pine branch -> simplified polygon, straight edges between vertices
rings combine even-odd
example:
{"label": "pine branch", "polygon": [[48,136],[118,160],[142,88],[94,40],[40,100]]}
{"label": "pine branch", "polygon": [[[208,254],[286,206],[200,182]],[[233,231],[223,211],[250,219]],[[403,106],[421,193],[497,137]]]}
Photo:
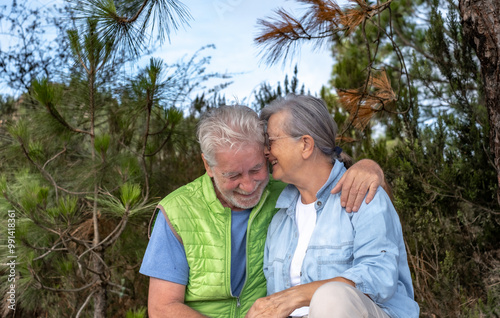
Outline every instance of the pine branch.
{"label": "pine branch", "polygon": [[123,232],[126,226],[128,219],[129,215],[129,211],[127,208],[124,215],[117,226],[114,229],[108,236],[99,242],[100,243],[91,247],[87,247],[89,248],[81,254],[80,253],[79,258],[83,257],[87,253],[99,248],[106,248],[114,244]]}
{"label": "pine branch", "polygon": [[72,127],[60,114],[56,108],[55,105],[58,99],[59,91],[48,83],[47,77],[40,81],[34,80],[32,84],[32,89],[34,97],[37,101],[47,109],[51,116],[66,128],[73,132],[85,134],[92,135],[91,132],[76,128]]}
{"label": "pine branch", "polygon": [[364,130],[371,119],[376,113],[385,110],[390,111],[391,106],[393,106],[397,100],[397,96],[393,91],[385,70],[383,70],[378,74],[371,74],[364,88],[360,89],[349,89],[351,90],[338,89],[339,101],[344,108],[350,113],[350,120],[356,129]]}
{"label": "pine branch", "polygon": [[[43,258],[47,256],[54,251],[67,251],[67,248],[58,248],[56,247],[64,243],[61,242],[53,246],[45,253],[35,258],[33,258],[33,261],[35,261]],[[33,246],[29,246],[30,248],[35,249],[37,249]]]}
{"label": "pine branch", "polygon": [[160,43],[163,43],[165,36],[169,39],[172,29],[178,29],[181,24],[187,24],[191,17],[186,7],[180,2],[176,0],[144,0],[140,5],[136,6],[135,11],[130,14],[120,14],[117,9],[113,0],[108,1],[96,0],[80,1],[76,9],[82,12],[84,17],[89,17],[99,23],[99,33],[102,39],[116,39],[119,47],[124,50],[132,52],[136,57],[144,50],[147,37],[147,28],[150,27],[152,32],[157,26]]}
{"label": "pine branch", "polygon": [[59,113],[55,107],[55,106],[50,103],[48,103],[44,105],[45,107],[49,112],[52,116],[54,118],[65,127],[70,130],[74,132],[79,133],[90,135],[92,135],[90,132],[80,129],[72,127]]}
{"label": "pine branch", "polygon": [[67,149],[65,145],[63,150],[62,150],[51,158],[45,162],[45,163],[42,167],[42,169],[45,169],[46,165],[57,158],[59,156],[65,152],[66,152]]}
{"label": "pine branch", "polygon": [[171,121],[167,120],[165,121],[165,125],[159,130],[155,132],[149,133],[148,134],[149,136],[153,136],[158,135],[162,133],[167,129],[170,124],[170,122]]}
{"label": "pine branch", "polygon": [[20,138],[17,139],[20,144],[23,153],[28,160],[30,162],[36,167],[49,182],[51,182],[55,189],[56,199],[57,201],[58,199],[58,191],[56,190],[60,190],[66,193],[76,195],[83,195],[92,193],[94,192],[76,192],[68,190],[58,185],[55,180],[49,172],[48,172],[41,166],[33,160],[29,154],[28,150],[27,150],[23,140]]}
{"label": "pine branch", "polygon": [[56,288],[52,288],[44,285],[41,280],[39,276],[37,275],[35,271],[31,266],[30,264],[27,264],[28,269],[32,275],[33,277],[39,285],[40,288],[51,291],[56,292],[79,292],[87,289],[95,285],[98,281],[99,280],[95,280],[88,284],[81,287],[72,289]]}
{"label": "pine branch", "polygon": [[[390,27],[389,28],[391,33],[390,34],[375,21],[371,20],[381,33],[382,32],[388,38],[395,52],[396,52],[397,58],[401,66],[401,69],[405,71],[400,73],[405,75],[407,79],[407,86],[409,93],[412,89],[412,87],[410,75],[407,69],[405,60],[402,52],[398,45],[395,43],[394,38],[392,34],[392,15],[389,15],[390,18],[389,23]],[[412,110],[413,104],[413,100],[410,96],[408,108],[406,110],[398,112],[390,112],[396,114],[403,114],[408,113],[411,108]],[[386,8],[390,11],[390,5]],[[403,85],[399,85],[401,91]]]}
{"label": "pine branch", "polygon": [[436,62],[435,58],[431,55],[425,50],[415,45],[415,43],[409,40],[398,28],[394,28],[394,30],[398,37],[403,43],[406,46],[410,47],[423,56],[430,61],[435,62]]}
{"label": "pine branch", "polygon": [[84,308],[86,307],[94,293],[96,292],[96,290],[92,290],[94,291],[91,291],[80,308],[77,313],[75,317],[78,318],[80,317],[81,313],[82,313]]}
{"label": "pine branch", "polygon": [[150,0],[144,0],[143,4],[140,7],[132,18],[121,17],[115,14],[116,13],[110,13],[119,24],[129,24],[135,22],[142,12]]}
{"label": "pine branch", "polygon": [[303,41],[316,40],[314,44],[318,46],[338,33],[350,34],[361,24],[384,11],[389,7],[393,0],[390,0],[378,5],[367,5],[363,0],[350,0],[359,5],[359,7],[342,11],[336,2],[332,0],[302,0],[302,2],[310,6],[303,16],[299,18],[294,17],[283,9],[279,9],[275,11],[276,17],[269,17],[265,19],[259,19],[257,22],[261,30],[261,34],[254,39],[257,45],[262,47],[261,52],[267,63],[271,65],[282,59],[284,60],[299,47],[298,41]]}
{"label": "pine branch", "polygon": [[171,130],[170,130],[168,135],[164,140],[160,146],[152,153],[146,154],[143,155],[146,157],[150,157],[156,155],[170,140],[173,134],[174,129],[175,127],[175,123],[172,123],[172,125]]}
{"label": "pine branch", "polygon": [[[145,188],[145,193],[144,197],[146,201],[149,196],[149,174],[146,165],[145,157],[146,150],[149,134],[152,107],[153,105],[154,95],[156,83],[152,82],[147,92],[146,114],[146,118],[145,131],[143,137],[143,142],[141,154],[141,166],[144,174]],[[153,60],[150,61],[153,63]]]}

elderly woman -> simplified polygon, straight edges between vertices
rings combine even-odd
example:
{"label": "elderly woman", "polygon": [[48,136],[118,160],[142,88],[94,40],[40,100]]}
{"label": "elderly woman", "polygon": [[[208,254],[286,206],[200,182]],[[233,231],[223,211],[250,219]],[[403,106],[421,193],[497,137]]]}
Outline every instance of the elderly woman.
{"label": "elderly woman", "polygon": [[267,281],[268,296],[257,300],[246,317],[336,317],[419,317],[419,308],[415,300],[400,221],[389,197],[380,186],[373,200],[367,206],[364,202],[356,214],[346,213],[341,204],[339,194],[332,195],[329,190],[335,185],[346,171],[339,148],[335,144],[337,127],[322,100],[309,96],[298,96],[292,95],[272,103],[261,111],[261,119],[267,122],[267,157],[272,166],[273,178],[289,183],[278,199],[276,207],[280,209],[273,219],[268,229],[264,260],[264,271]]}

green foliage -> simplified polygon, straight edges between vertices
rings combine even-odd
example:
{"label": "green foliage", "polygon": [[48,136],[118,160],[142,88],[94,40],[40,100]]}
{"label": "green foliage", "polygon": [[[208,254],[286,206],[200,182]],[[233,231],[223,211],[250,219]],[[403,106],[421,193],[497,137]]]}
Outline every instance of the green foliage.
{"label": "green foliage", "polygon": [[[492,158],[489,149],[489,129],[486,109],[481,96],[482,84],[478,79],[479,66],[471,48],[464,43],[456,6],[450,4],[444,17],[441,3],[436,1],[428,3],[430,24],[424,29],[406,20],[394,25],[397,30],[425,35],[415,37],[411,49],[406,52],[415,86],[419,86],[419,90],[402,90],[401,101],[412,97],[417,103],[410,113],[391,117],[387,129],[386,137],[364,148],[365,155],[380,163],[392,185],[396,208],[402,220],[417,301],[421,307],[421,316],[455,317],[459,316],[472,317],[496,311],[491,299],[499,299],[499,291],[487,283],[488,279],[498,279],[498,269],[493,256],[499,249],[497,238],[500,234],[498,214],[500,210],[496,201],[496,172],[491,163]],[[393,10],[393,16],[403,15],[408,11],[396,6]],[[410,6],[416,10],[425,10],[425,6]],[[401,38],[410,38],[409,33],[401,33]]]}
{"label": "green foliage", "polygon": [[60,86],[50,85],[47,79],[48,78],[44,78],[40,80],[34,80],[32,84],[33,93],[33,97],[44,106],[51,107],[47,105],[56,105],[60,100],[62,91]]}
{"label": "green foliage", "polygon": [[286,96],[288,94],[305,94],[305,87],[303,83],[299,90],[298,69],[295,65],[293,77],[290,81],[286,74],[283,82],[283,87],[279,81],[276,86],[277,87],[272,87],[269,83],[265,82],[261,83],[259,90],[254,93],[255,100],[253,103],[253,107],[256,111],[260,111],[264,107],[274,100],[278,98]]}
{"label": "green foliage", "polygon": [[105,65],[113,52],[113,48],[115,39],[114,37],[99,37],[99,33],[97,30],[97,21],[94,19],[87,19],[86,23],[83,28],[82,34],[77,30],[72,29],[67,31],[68,36],[75,61],[87,65],[87,72],[96,73],[95,68],[99,65]]}
{"label": "green foliage", "polygon": [[[409,261],[414,273],[414,284],[416,291],[416,298],[421,305],[423,317],[432,313],[441,316],[456,316],[463,310],[461,306],[462,298],[466,296],[476,301],[484,296],[484,274],[491,260],[486,257],[488,251],[497,248],[494,237],[500,234],[499,230],[492,221],[487,209],[495,209],[495,204],[485,200],[493,195],[495,178],[493,169],[481,170],[476,168],[485,164],[468,162],[467,158],[454,155],[454,150],[436,151],[444,138],[432,139],[439,130],[427,132],[426,140],[422,140],[423,148],[417,145],[411,148],[404,144],[396,145],[389,156],[374,149],[370,156],[381,163],[388,177],[392,182],[396,208],[402,220],[407,245],[410,250]],[[483,174],[478,179],[475,174]]]}
{"label": "green foliage", "polygon": [[475,305],[471,309],[467,306],[463,306],[464,308],[464,312],[467,317],[475,318],[486,317],[500,317],[500,309],[499,304],[500,300],[499,296],[500,292],[497,287],[495,292],[488,292],[486,302],[484,302],[480,298]]}
{"label": "green foliage", "polygon": [[59,203],[57,209],[64,217],[70,217],[76,213],[78,208],[78,199],[75,195],[75,197],[70,196],[66,196],[59,199]]}
{"label": "green foliage", "polygon": [[15,138],[19,138],[23,140],[27,140],[28,138],[28,131],[27,122],[22,120],[18,120],[13,124],[9,126],[7,130],[12,137]]}
{"label": "green foliage", "polygon": [[95,151],[96,149],[101,155],[104,159],[106,153],[108,149],[110,144],[111,136],[108,134],[104,134],[99,136],[98,135],[95,139],[94,144]]}
{"label": "green foliage", "polygon": [[89,18],[95,23],[99,41],[110,38],[116,39],[115,54],[126,53],[137,56],[145,50],[152,40],[156,38],[161,43],[168,37],[172,31],[177,29],[182,25],[186,25],[191,18],[188,10],[181,2],[173,0],[147,1],[148,2],[133,0],[135,1],[109,0],[104,1],[94,0],[89,0],[85,1],[78,1],[73,4],[79,18]]}
{"label": "green foliage", "polygon": [[[74,64],[67,67],[72,69],[71,75],[55,82],[51,73],[33,80],[22,96],[15,100],[1,98],[0,153],[0,224],[6,228],[7,217],[2,214],[10,209],[16,211],[16,253],[19,263],[16,268],[17,315],[29,317],[34,316],[69,317],[98,315],[105,313],[115,316],[144,317],[147,300],[147,278],[137,273],[147,244],[147,225],[155,204],[171,191],[201,175],[204,170],[195,136],[197,113],[189,114],[191,93],[204,85],[207,80],[228,77],[206,72],[206,64],[210,61],[200,49],[190,60],[166,66],[161,59],[151,59],[149,65],[127,80],[118,77],[130,55],[117,56],[116,37],[103,36],[102,20],[89,18],[80,28],[67,31],[64,40],[70,42]],[[96,298],[99,291],[104,291],[107,301],[100,308]],[[4,279],[5,267],[0,267],[1,289],[8,288],[8,281]],[[229,83],[224,83],[208,92],[207,96],[215,95]],[[122,10],[121,5],[110,11]]]}
{"label": "green foliage", "polygon": [[139,199],[141,194],[141,190],[139,186],[137,184],[133,184],[125,183],[120,188],[120,197],[123,204],[127,207],[134,205]]}
{"label": "green foliage", "polygon": [[362,87],[366,79],[366,75],[365,70],[368,63],[367,55],[364,51],[359,49],[363,42],[360,37],[355,37],[351,39],[342,41],[340,46],[332,46],[332,54],[338,62],[333,66],[332,77],[330,84],[336,88],[347,89],[358,88]]}
{"label": "green foliage", "polygon": [[127,311],[126,316],[126,318],[142,318],[146,317],[147,308],[143,307],[140,308],[135,310],[131,310]]}

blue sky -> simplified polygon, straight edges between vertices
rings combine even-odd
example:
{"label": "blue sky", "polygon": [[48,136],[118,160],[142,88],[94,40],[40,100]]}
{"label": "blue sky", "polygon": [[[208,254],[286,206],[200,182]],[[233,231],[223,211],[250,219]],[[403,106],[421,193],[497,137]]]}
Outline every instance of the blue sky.
{"label": "blue sky", "polygon": [[[206,52],[213,57],[208,71],[224,73],[234,73],[233,82],[223,93],[229,101],[237,100],[249,102],[254,90],[258,89],[260,83],[264,81],[274,85],[279,81],[283,81],[285,74],[292,75],[296,63],[299,71],[299,80],[313,93],[318,92],[322,85],[327,84],[330,75],[333,62],[328,46],[324,46],[319,50],[313,50],[311,46],[307,45],[302,46],[299,54],[295,54],[293,60],[289,60],[285,65],[281,63],[270,67],[260,61],[257,48],[253,41],[258,31],[257,24],[257,19],[272,15],[275,8],[283,7],[297,13],[301,7],[295,1],[275,0],[184,0],[183,3],[188,7],[193,19],[188,26],[179,29],[170,36],[170,42],[166,41],[152,56],[161,58],[168,64],[174,63],[183,57],[188,58],[200,48],[208,44],[214,44],[217,48]],[[51,5],[62,0],[28,0],[30,4],[37,6]],[[137,66],[142,66],[150,59],[145,56]],[[10,4],[12,0],[0,0],[0,4]],[[3,46],[7,45],[5,35],[1,37]],[[0,87],[0,94],[6,93],[6,89]]]}
{"label": "blue sky", "polygon": [[257,19],[266,17],[272,14],[274,9],[278,7],[291,8],[294,13],[299,8],[295,1],[237,0],[191,1],[184,1],[190,10],[193,20],[185,30],[181,29],[171,36],[171,44],[166,43],[161,50],[154,55],[162,58],[167,62],[176,60],[184,55],[190,55],[202,46],[208,44],[215,44],[217,50],[211,51],[212,59],[212,70],[221,72],[244,73],[233,77],[234,83],[224,91],[229,99],[236,97],[241,101],[252,96],[252,90],[257,89],[260,83],[264,81],[274,85],[279,81],[283,81],[285,74],[293,74],[294,65],[297,64],[299,72],[299,79],[313,93],[319,91],[322,85],[326,84],[330,77],[333,61],[327,46],[315,51],[311,46],[305,45],[293,59],[284,65],[280,64],[272,66],[268,66],[261,62],[258,55],[259,51],[253,41],[258,31],[257,24]]}
{"label": "blue sky", "polygon": [[[297,64],[299,81],[313,94],[318,94],[322,86],[329,87],[328,82],[331,77],[333,62],[330,47],[326,44],[319,49],[313,49],[312,45],[303,44],[299,52],[288,63],[269,66],[259,60],[259,50],[253,40],[258,32],[257,19],[274,15],[274,10],[281,7],[292,13],[297,18],[305,7],[292,0],[184,0],[183,2],[189,9],[193,19],[185,30],[181,28],[171,36],[171,42],[164,45],[154,56],[163,58],[167,63],[174,62],[183,56],[190,56],[203,45],[210,44],[215,44],[217,50],[211,51],[212,61],[212,71],[234,73],[244,73],[233,78],[234,83],[223,91],[229,103],[236,101],[249,105],[253,97],[253,91],[258,89],[263,80],[274,86],[278,81],[282,82],[287,73],[290,77],[293,73],[293,69]],[[349,4],[348,0],[336,0],[342,8]],[[375,126],[376,131],[375,136],[382,132]]]}

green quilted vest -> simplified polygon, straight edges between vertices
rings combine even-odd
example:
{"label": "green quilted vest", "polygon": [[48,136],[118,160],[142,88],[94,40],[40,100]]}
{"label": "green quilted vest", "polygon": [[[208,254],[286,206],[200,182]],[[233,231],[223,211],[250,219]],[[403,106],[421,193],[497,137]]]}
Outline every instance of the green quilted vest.
{"label": "green quilted vest", "polygon": [[231,293],[230,275],[231,253],[231,212],[229,208],[224,208],[216,196],[210,177],[206,174],[192,182],[174,191],[161,201],[158,207],[166,215],[167,221],[177,234],[184,246],[189,267],[189,280],[186,288],[185,301],[187,305],[203,314],[213,318],[234,317],[243,317],[257,298],[266,296],[266,282],[263,272],[263,254],[268,225],[277,210],[274,205],[285,184],[271,179],[257,206],[251,211],[247,231],[247,260],[246,281],[239,298],[233,297]]}

